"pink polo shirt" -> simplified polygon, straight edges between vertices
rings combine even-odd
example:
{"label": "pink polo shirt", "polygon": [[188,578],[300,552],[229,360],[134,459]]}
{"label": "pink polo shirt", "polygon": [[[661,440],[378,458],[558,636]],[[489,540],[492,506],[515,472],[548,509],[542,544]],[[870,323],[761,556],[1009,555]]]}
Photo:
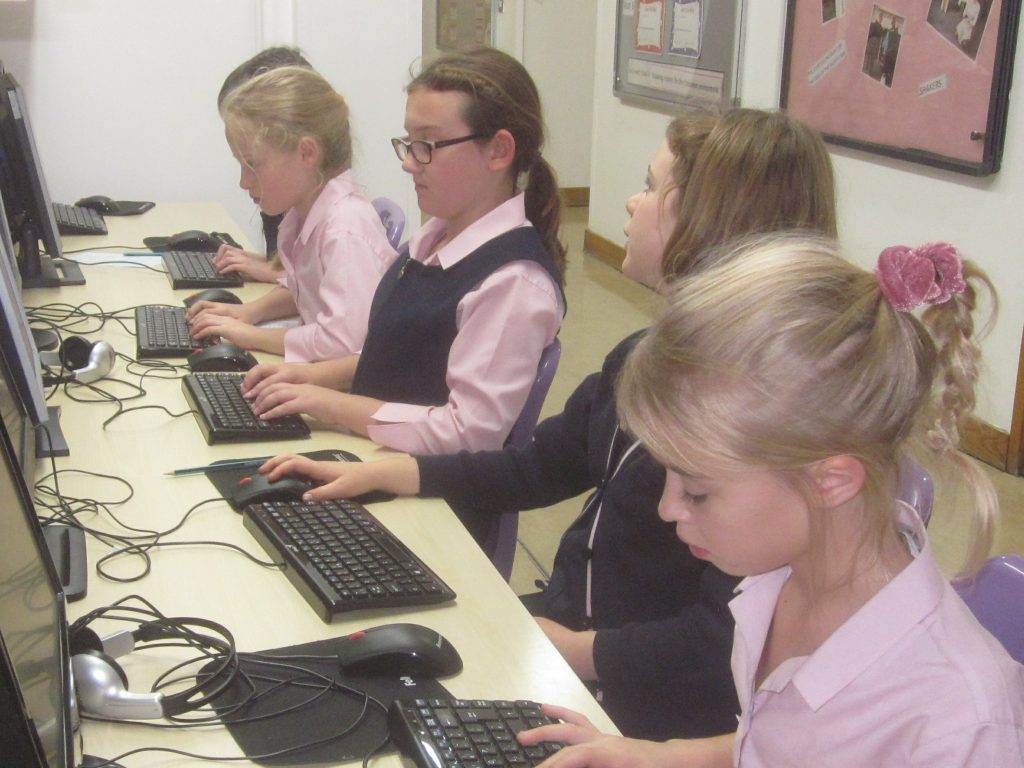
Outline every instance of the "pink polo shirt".
{"label": "pink polo shirt", "polygon": [[918,517],[901,503],[901,521],[922,550],[913,561],[810,656],[787,660],[754,691],[754,679],[780,590],[790,574],[788,567],[743,580],[730,606],[736,621],[732,666],[742,711],[734,751],[734,764],[746,768],[794,766],[947,768],[954,766],[1024,766],[1024,670],[978,622],[939,571]]}
{"label": "pink polo shirt", "polygon": [[294,210],[287,211],[278,231],[278,248],[287,275],[279,282],[288,289],[298,310],[302,324],[285,332],[285,361],[290,362],[311,362],[346,356],[360,351],[366,337],[370,305],[378,283],[397,255],[388,242],[380,217],[367,199],[356,191],[350,170],[328,181],[301,225]]}
{"label": "pink polo shirt", "polygon": [[[541,352],[557,335],[565,308],[559,290],[545,269],[532,261],[512,261],[492,273],[462,299],[456,311],[457,335],[450,349],[446,380],[451,393],[446,404],[438,406],[387,403],[372,416],[379,423],[368,427],[369,438],[382,445],[410,453],[436,454],[500,448],[523,407],[536,375]],[[410,257],[427,264],[449,268],[493,238],[520,226],[532,226],[525,217],[524,197],[521,193],[483,216],[433,255],[430,249],[445,231],[446,221],[432,218],[410,240]]]}

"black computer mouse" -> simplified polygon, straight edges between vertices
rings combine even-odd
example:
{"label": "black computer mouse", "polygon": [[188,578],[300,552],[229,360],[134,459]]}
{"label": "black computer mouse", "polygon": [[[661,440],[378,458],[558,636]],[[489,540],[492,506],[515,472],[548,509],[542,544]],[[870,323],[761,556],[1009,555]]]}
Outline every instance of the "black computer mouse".
{"label": "black computer mouse", "polygon": [[95,195],[80,199],[74,205],[91,209],[101,214],[108,215],[115,213],[118,208],[112,199],[103,195]]}
{"label": "black computer mouse", "polygon": [[191,371],[196,372],[245,372],[259,363],[252,354],[231,342],[222,341],[204,348],[198,349],[190,354],[187,358],[187,362]]}
{"label": "black computer mouse", "polygon": [[226,241],[210,233],[199,230],[187,230],[175,234],[168,238],[166,245],[167,250],[187,251],[216,252]]}
{"label": "black computer mouse", "polygon": [[456,674],[462,670],[464,664],[454,646],[439,633],[427,627],[409,623],[397,623],[383,625],[356,632],[340,640],[337,648],[338,660],[343,672],[354,674],[398,676],[408,675],[415,676],[445,677]]}
{"label": "black computer mouse", "polygon": [[240,479],[236,488],[231,492],[229,501],[239,511],[248,504],[257,504],[273,501],[284,501],[301,499],[302,495],[317,484],[298,474],[289,474],[270,482],[269,475],[255,472]]}
{"label": "black computer mouse", "polygon": [[195,303],[202,300],[224,303],[237,304],[241,304],[242,300],[232,292],[222,288],[208,288],[190,295],[183,300],[183,304],[187,309]]}

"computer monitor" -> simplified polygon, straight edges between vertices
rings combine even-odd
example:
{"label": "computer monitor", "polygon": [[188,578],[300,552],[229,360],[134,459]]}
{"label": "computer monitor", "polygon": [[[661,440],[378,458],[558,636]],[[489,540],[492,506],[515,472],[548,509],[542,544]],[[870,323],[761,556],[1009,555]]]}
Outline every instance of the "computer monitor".
{"label": "computer monitor", "polygon": [[78,724],[72,686],[65,604],[52,563],[45,554],[43,537],[6,429],[0,426],[0,530],[4,531],[0,539],[0,725],[0,752],[3,764],[23,768],[69,768],[77,764],[73,736]]}
{"label": "computer monitor", "polygon": [[[4,184],[10,225],[19,245],[19,263],[24,288],[72,285],[86,282],[78,265],[62,258],[62,245],[34,136],[29,119],[26,100],[19,84],[9,71],[0,74],[0,140],[3,144],[8,176]],[[46,256],[39,251],[39,240],[44,244]]]}
{"label": "computer monitor", "polygon": [[[21,299],[18,275],[14,267],[13,248],[4,216],[4,205],[0,200],[0,320],[0,371],[3,383],[2,408],[5,419],[17,420],[20,427],[13,429],[16,446],[23,451],[32,437],[32,457],[23,453],[20,457],[27,481],[34,479],[34,456],[65,455],[67,450],[59,425],[57,408],[47,406],[43,386],[40,359]],[[15,421],[7,421],[9,430]]]}

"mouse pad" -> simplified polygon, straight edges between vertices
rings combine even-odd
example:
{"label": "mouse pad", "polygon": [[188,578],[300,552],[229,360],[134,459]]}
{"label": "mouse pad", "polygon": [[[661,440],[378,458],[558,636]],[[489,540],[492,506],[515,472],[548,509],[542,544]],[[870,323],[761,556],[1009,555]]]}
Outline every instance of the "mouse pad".
{"label": "mouse pad", "polygon": [[[240,480],[257,472],[257,467],[236,468],[218,470],[208,470],[205,474],[220,495],[226,499],[235,511],[241,513],[241,509],[234,499],[234,495]],[[319,461],[341,461],[358,462],[362,460],[353,453],[338,449],[327,449],[300,453],[300,455]],[[368,493],[353,499],[356,503],[366,504],[395,499],[393,494],[378,491]],[[239,461],[238,458],[225,461]],[[209,466],[214,466],[219,462],[215,462]]]}
{"label": "mouse pad", "polygon": [[[246,756],[260,765],[288,765],[359,760],[384,742],[388,733],[386,712],[372,702],[366,704],[361,691],[379,701],[386,710],[394,699],[427,698],[451,698],[452,694],[433,678],[424,678],[344,675],[340,670],[336,656],[338,638],[240,655],[240,668],[252,685],[239,679],[213,702],[213,708]],[[326,676],[359,693],[334,689],[324,692],[326,684],[317,674]],[[214,662],[200,670],[200,677],[221,662]],[[301,669],[281,668],[282,663]],[[286,754],[268,757],[285,750]]]}

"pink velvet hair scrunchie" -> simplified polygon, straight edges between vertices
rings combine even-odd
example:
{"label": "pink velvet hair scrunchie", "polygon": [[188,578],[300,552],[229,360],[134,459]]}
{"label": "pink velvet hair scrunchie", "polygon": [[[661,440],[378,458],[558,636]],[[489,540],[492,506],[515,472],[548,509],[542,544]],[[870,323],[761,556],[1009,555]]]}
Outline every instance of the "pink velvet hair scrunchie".
{"label": "pink velvet hair scrunchie", "polygon": [[898,312],[909,312],[924,304],[941,304],[967,289],[963,276],[963,265],[961,257],[954,245],[938,242],[911,248],[904,246],[892,246],[881,251],[875,272],[879,278],[883,295]]}

